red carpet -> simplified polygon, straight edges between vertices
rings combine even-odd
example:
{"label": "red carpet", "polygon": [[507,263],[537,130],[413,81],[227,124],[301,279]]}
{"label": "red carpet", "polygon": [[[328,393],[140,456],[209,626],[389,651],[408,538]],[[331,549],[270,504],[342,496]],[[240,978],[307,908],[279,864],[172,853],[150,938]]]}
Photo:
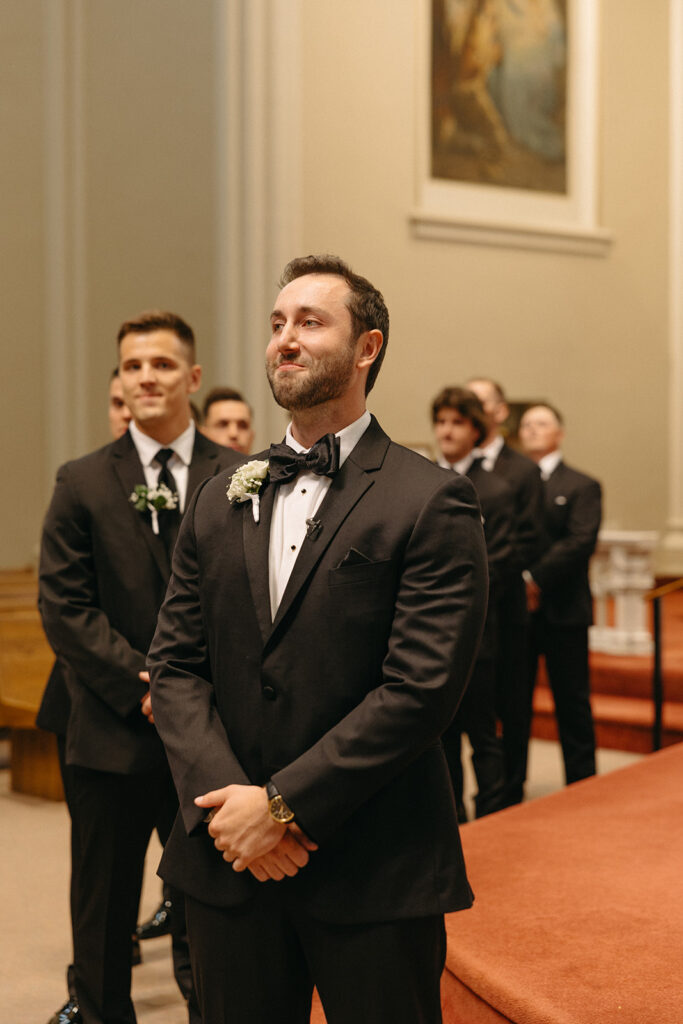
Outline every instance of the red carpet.
{"label": "red carpet", "polygon": [[476,898],[473,909],[447,918],[449,944],[443,997],[445,1024],[491,1024],[502,1021],[527,1024],[675,1024],[683,1022],[683,886],[681,882],[683,863],[683,744],[653,755],[634,766],[577,784],[556,794],[468,824],[462,829],[465,854]]}

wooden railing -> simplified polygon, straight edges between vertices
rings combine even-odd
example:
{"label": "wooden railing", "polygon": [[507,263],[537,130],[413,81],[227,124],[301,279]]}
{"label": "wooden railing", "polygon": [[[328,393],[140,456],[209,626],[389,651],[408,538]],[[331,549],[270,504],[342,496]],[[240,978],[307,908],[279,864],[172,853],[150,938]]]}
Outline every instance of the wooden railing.
{"label": "wooden railing", "polygon": [[683,577],[648,591],[644,595],[644,600],[652,602],[654,645],[652,691],[654,709],[653,730],[653,750],[660,750],[662,743],[662,728],[663,706],[664,701],[662,667],[661,612],[661,601],[663,597],[683,589]]}

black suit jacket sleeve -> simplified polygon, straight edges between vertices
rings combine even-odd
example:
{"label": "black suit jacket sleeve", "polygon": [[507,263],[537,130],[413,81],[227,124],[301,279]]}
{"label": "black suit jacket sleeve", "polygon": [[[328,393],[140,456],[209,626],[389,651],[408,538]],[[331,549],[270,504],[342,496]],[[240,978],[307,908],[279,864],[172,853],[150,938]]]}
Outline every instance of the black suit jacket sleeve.
{"label": "black suit jacket sleeve", "polygon": [[[231,784],[249,784],[250,780],[234,754],[216,706],[199,593],[199,569],[194,523],[196,506],[203,489],[203,484],[196,491],[185,513],[173,555],[173,571],[149,655],[155,718],[163,728],[163,739],[179,798],[181,812],[186,831],[190,834],[201,825],[207,812],[194,804],[194,798],[216,788],[217,778],[224,787]],[[164,665],[164,674],[155,671],[155,656],[159,649],[173,651],[172,656]],[[162,713],[167,704],[171,713]]]}
{"label": "black suit jacket sleeve", "polygon": [[601,488],[599,482],[581,474],[579,485],[573,486],[567,498],[568,506],[561,536],[552,541],[538,561],[531,568],[531,574],[541,590],[549,593],[562,587],[582,566],[586,566],[596,546],[602,515]]}
{"label": "black suit jacket sleeve", "polygon": [[324,841],[358,808],[392,780],[430,746],[436,744],[453,717],[464,692],[481,635],[486,611],[486,556],[479,506],[469,481],[451,476],[423,507],[405,553],[381,683],[303,755],[274,775],[275,783],[296,812],[302,827],[318,841]]}
{"label": "black suit jacket sleeve", "polygon": [[108,617],[100,606],[91,527],[87,505],[78,495],[67,464],[58,471],[56,485],[44,524],[41,552],[39,608],[48,642],[56,654],[117,714],[124,718],[138,707],[148,687],[138,678],[138,672],[145,668],[144,653],[134,649],[122,634],[111,627]]}

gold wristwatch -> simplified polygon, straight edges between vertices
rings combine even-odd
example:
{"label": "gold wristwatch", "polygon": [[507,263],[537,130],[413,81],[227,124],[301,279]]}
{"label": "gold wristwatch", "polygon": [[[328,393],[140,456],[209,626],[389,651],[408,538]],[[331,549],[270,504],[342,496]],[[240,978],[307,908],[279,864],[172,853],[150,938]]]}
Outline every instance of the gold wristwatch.
{"label": "gold wristwatch", "polygon": [[286,824],[294,820],[295,814],[289,807],[275,785],[272,781],[268,781],[265,786],[269,807],[269,812],[272,819],[281,824]]}

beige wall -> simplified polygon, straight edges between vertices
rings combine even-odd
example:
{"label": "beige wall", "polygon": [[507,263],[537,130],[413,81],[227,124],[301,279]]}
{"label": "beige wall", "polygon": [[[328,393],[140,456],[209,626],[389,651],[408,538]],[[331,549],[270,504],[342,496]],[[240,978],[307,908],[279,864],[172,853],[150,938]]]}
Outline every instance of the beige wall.
{"label": "beige wall", "polygon": [[[666,511],[668,274],[668,4],[663,0],[604,0],[601,29],[600,220],[615,239],[605,258],[416,240],[407,217],[414,203],[415,40],[414,0],[301,0],[301,58],[278,51],[269,96],[277,96],[279,75],[301,76],[301,249],[337,251],[383,288],[392,316],[392,343],[370,406],[393,436],[411,443],[430,439],[429,400],[442,385],[478,373],[498,376],[513,399],[546,395],[563,409],[568,421],[567,458],[605,483],[607,523],[616,527],[663,529]],[[225,78],[216,65],[219,0],[5,0],[0,10],[0,93],[2,100],[1,210],[4,296],[2,437],[10,499],[0,503],[0,567],[31,562],[57,462],[105,442],[105,382],[114,361],[114,331],[124,317],[150,304],[176,308],[196,327],[208,383],[221,363],[218,310],[222,288],[216,256],[227,223],[219,220],[218,141]],[[61,136],[52,119],[55,37],[47,31],[46,10],[65,13],[64,178],[63,209],[70,240],[65,268],[56,257],[54,141]],[[69,300],[55,316],[55,270],[62,271]],[[294,131],[279,123],[279,152],[268,157],[274,169]],[[49,387],[61,369],[65,382],[51,408]],[[248,0],[266,10],[279,4],[279,18],[287,14],[280,0]]]}
{"label": "beige wall", "polygon": [[13,499],[0,502],[0,567],[34,562],[43,512],[50,495],[57,465],[107,441],[106,406],[109,375],[116,362],[116,332],[123,319],[152,306],[175,309],[194,326],[207,379],[213,379],[216,347],[216,242],[215,211],[217,198],[215,18],[214,0],[92,0],[5,0],[0,9],[0,93],[2,97],[1,198],[3,273],[3,400],[0,404],[5,472]]}
{"label": "beige wall", "polygon": [[[417,240],[412,236],[406,215],[414,204],[414,5],[386,0],[306,1],[304,18],[305,172],[304,249],[339,251],[383,289],[392,317],[391,347],[370,404],[391,434],[409,442],[430,438],[429,400],[443,384],[461,382],[473,373],[499,377],[513,400],[545,396],[564,410],[568,423],[566,458],[604,481],[607,522],[623,528],[663,528],[666,510],[667,361],[668,5],[662,0],[645,6],[637,0],[608,0],[604,5],[601,54],[602,92],[600,127],[600,222],[614,234],[614,244],[606,259]],[[642,40],[652,58],[643,74]]]}

